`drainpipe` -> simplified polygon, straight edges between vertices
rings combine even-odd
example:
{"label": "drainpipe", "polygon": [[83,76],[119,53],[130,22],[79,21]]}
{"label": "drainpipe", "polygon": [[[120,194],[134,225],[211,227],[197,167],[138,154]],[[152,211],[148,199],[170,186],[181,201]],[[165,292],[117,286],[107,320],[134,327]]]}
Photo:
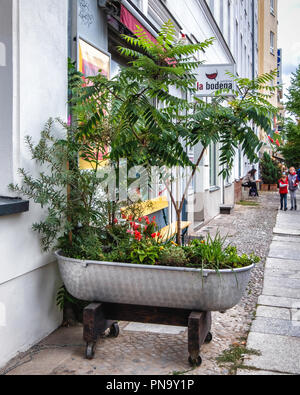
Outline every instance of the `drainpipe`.
{"label": "drainpipe", "polygon": [[255,1],[257,0],[252,0],[252,77],[254,80],[255,76]]}
{"label": "drainpipe", "polygon": [[[255,54],[256,52],[255,31],[256,33],[255,24],[255,1],[257,0],[252,0],[252,79],[255,79],[256,75],[255,74],[255,64],[256,58]],[[259,170],[259,166],[257,166],[258,175],[260,178]]]}

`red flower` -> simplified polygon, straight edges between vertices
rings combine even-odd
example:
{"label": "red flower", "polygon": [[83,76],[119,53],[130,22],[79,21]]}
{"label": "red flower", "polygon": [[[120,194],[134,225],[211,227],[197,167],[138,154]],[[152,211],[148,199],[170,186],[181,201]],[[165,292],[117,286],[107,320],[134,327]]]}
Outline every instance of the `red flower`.
{"label": "red flower", "polygon": [[274,144],[274,141],[269,135],[268,138],[272,144],[273,142]]}
{"label": "red flower", "polygon": [[279,148],[280,146],[280,144],[278,138],[276,141],[276,144]]}
{"label": "red flower", "polygon": [[136,231],[135,232],[135,239],[139,241],[142,239],[142,234],[140,232]]}
{"label": "red flower", "polygon": [[118,223],[118,219],[115,218],[114,220],[114,224],[117,224]]}
{"label": "red flower", "polygon": [[151,234],[151,237],[154,239],[157,235],[158,234],[155,233]]}
{"label": "red flower", "polygon": [[133,227],[136,232],[140,227],[140,225],[134,224]]}
{"label": "red flower", "polygon": [[138,218],[138,221],[141,222],[142,220],[142,218]]}
{"label": "red flower", "polygon": [[122,214],[122,219],[127,219],[127,218],[125,214]]}

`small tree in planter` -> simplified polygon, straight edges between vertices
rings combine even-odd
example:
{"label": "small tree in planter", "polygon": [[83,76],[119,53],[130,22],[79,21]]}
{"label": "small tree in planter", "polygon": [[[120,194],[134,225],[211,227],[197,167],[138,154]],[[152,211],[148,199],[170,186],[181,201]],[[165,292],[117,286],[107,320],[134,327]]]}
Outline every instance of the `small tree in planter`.
{"label": "small tree in planter", "polygon": [[[278,111],[267,100],[274,92],[276,88],[269,86],[269,82],[274,79],[275,73],[265,74],[253,80],[231,76],[236,81],[237,91],[231,93],[236,97],[228,100],[220,90],[210,105],[201,100],[189,101],[186,97],[193,97],[196,91],[196,71],[202,62],[196,61],[193,56],[197,51],[202,51],[213,43],[213,38],[202,43],[186,45],[183,41],[177,39],[174,27],[169,21],[163,27],[155,43],[150,40],[140,27],[136,30],[136,37],[123,36],[129,47],[119,47],[120,53],[132,60],[113,81],[108,81],[100,75],[91,79],[93,85],[75,92],[76,102],[81,108],[87,100],[110,94],[112,119],[116,133],[111,145],[110,159],[117,162],[122,158],[127,158],[130,166],[141,165],[147,168],[154,166],[159,168],[188,167],[192,168],[182,195],[179,199],[173,194],[170,177],[162,175],[177,217],[177,243],[181,244],[181,217],[188,190],[206,150],[211,143],[220,143],[220,165],[224,178],[229,174],[233,165],[236,147],[242,146],[243,151],[252,162],[258,161],[257,153],[261,147],[261,143],[250,125],[260,127],[269,132],[271,128],[272,116]],[[202,149],[193,163],[187,155],[187,147],[192,148],[201,143]],[[102,115],[96,112],[92,118],[93,123],[101,122]],[[180,98],[172,93],[175,90],[185,94]],[[269,94],[261,94],[262,90]]]}
{"label": "small tree in planter", "polygon": [[261,175],[264,184],[267,185],[267,190],[273,190],[277,189],[277,185],[278,181],[280,178],[281,174],[281,170],[278,164],[271,158],[269,154],[265,152],[262,159],[260,163]]}

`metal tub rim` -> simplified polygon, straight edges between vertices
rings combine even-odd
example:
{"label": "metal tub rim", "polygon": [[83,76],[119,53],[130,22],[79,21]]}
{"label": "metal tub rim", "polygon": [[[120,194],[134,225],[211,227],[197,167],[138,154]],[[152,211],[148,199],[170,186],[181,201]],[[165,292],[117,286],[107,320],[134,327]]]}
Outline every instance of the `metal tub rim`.
{"label": "metal tub rim", "polygon": [[57,259],[65,259],[71,262],[76,263],[82,263],[83,266],[86,267],[89,265],[99,265],[124,267],[128,268],[151,269],[163,270],[167,271],[188,272],[193,272],[202,273],[203,276],[207,276],[210,274],[242,273],[251,270],[256,266],[254,263],[248,266],[241,268],[224,269],[216,270],[212,269],[208,269],[179,267],[152,265],[136,264],[128,263],[108,262],[104,261],[82,260],[80,259],[70,258],[62,254],[60,249],[54,253]]}

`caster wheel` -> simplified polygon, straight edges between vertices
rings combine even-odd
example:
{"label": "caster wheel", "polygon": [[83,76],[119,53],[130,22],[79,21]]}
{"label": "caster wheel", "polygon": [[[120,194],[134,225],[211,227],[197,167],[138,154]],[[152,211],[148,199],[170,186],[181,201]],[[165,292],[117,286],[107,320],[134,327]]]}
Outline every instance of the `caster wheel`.
{"label": "caster wheel", "polygon": [[90,360],[94,358],[95,352],[95,345],[97,344],[93,343],[87,343],[86,348],[86,358]]}
{"label": "caster wheel", "polygon": [[213,337],[211,332],[208,332],[208,333],[205,339],[205,343],[210,343],[212,341]]}
{"label": "caster wheel", "polygon": [[202,363],[202,359],[201,356],[198,356],[197,359],[192,359],[191,355],[188,360],[188,362],[189,362],[191,366],[195,367],[195,366],[199,367]]}
{"label": "caster wheel", "polygon": [[117,338],[119,335],[120,331],[118,323],[115,323],[111,326],[109,336],[112,337],[113,337]]}

